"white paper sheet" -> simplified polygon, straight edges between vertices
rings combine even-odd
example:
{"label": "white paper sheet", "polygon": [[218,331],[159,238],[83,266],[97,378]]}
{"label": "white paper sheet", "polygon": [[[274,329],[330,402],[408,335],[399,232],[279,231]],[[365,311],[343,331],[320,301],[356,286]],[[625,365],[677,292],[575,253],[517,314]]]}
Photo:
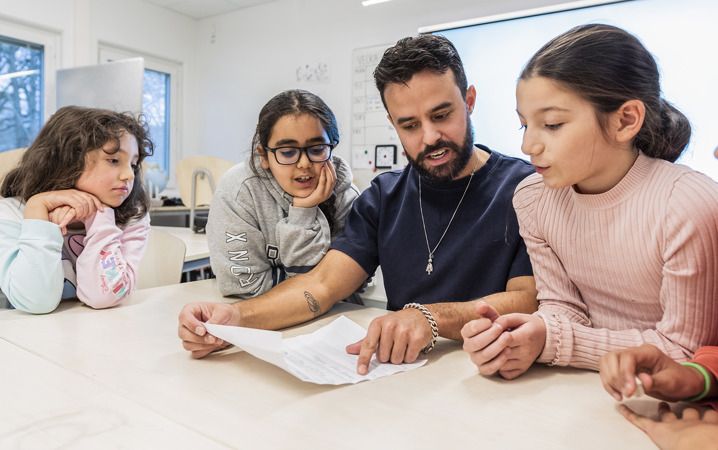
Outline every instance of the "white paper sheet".
{"label": "white paper sheet", "polygon": [[419,360],[410,364],[401,364],[381,363],[372,355],[368,375],[358,375],[356,369],[358,356],[346,354],[345,347],[360,340],[366,336],[366,330],[343,315],[330,324],[310,334],[282,340],[281,332],[211,324],[204,324],[210,334],[238,346],[252,355],[277,366],[306,382],[336,385],[371,380],[396,373],[415,369],[425,364],[427,360]]}

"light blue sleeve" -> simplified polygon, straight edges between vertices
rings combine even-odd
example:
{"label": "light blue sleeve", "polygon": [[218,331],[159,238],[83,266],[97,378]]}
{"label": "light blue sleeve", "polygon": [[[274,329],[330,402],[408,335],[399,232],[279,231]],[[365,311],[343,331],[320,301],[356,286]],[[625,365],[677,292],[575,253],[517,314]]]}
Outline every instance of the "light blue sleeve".
{"label": "light blue sleeve", "polygon": [[64,279],[61,258],[63,239],[59,227],[50,222],[25,218],[21,223],[7,220],[0,220],[0,289],[15,309],[31,313],[40,314],[52,312],[56,309],[61,299]]}

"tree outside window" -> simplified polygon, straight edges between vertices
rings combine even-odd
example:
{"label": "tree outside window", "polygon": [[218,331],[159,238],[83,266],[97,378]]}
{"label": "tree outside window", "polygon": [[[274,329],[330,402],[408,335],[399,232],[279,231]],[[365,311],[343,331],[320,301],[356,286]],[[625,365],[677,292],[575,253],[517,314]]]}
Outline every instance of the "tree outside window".
{"label": "tree outside window", "polygon": [[29,146],[37,135],[43,123],[43,68],[44,46],[6,37],[0,35],[0,152]]}
{"label": "tree outside window", "polygon": [[156,163],[169,174],[169,159],[170,119],[169,115],[170,109],[170,74],[148,69],[144,69],[143,85],[143,112],[149,119],[151,138],[154,144],[154,152],[153,156],[147,158],[147,161]]}

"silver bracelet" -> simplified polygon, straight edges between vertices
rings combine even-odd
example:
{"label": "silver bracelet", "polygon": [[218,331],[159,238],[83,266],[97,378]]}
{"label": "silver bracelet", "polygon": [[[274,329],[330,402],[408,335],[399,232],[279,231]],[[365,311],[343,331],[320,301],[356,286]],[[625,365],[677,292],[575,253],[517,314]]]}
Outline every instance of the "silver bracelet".
{"label": "silver bracelet", "polygon": [[412,308],[421,311],[429,322],[432,332],[432,336],[430,342],[420,351],[426,354],[430,352],[434,347],[439,336],[437,323],[432,315],[428,309],[424,306],[418,303],[407,303],[402,309]]}

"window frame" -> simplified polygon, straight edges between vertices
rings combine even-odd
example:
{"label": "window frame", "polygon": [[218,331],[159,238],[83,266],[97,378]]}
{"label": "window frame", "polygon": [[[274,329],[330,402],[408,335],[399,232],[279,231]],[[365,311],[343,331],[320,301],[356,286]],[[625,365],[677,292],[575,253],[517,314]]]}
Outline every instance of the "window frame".
{"label": "window frame", "polygon": [[145,60],[145,69],[166,73],[170,75],[169,140],[169,164],[168,183],[165,190],[177,190],[175,168],[181,154],[182,145],[179,127],[181,120],[181,92],[183,67],[181,63],[157,57],[138,51],[116,47],[110,44],[100,42],[98,46],[98,63],[104,63],[128,58],[141,57]]}
{"label": "window frame", "polygon": [[0,28],[4,36],[20,41],[28,42],[35,45],[43,46],[43,74],[42,72],[43,85],[42,126],[46,123],[48,119],[56,110],[56,72],[60,67],[59,62],[61,59],[61,34],[55,31],[23,23],[8,20],[0,17]]}

